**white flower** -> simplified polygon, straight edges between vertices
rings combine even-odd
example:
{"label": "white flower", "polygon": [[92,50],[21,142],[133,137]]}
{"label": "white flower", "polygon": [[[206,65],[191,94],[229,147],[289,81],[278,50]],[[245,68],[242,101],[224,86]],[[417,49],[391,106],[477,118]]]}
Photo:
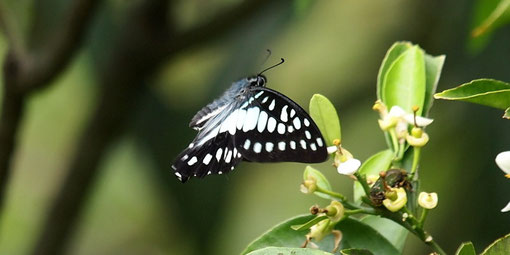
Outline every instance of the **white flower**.
{"label": "white flower", "polygon": [[337,168],[338,173],[340,174],[347,175],[351,175],[355,173],[359,168],[361,166],[361,162],[357,159],[353,158],[350,158],[344,162],[340,163]]}
{"label": "white flower", "polygon": [[510,202],[500,211],[502,212],[506,212],[510,211]]}
{"label": "white flower", "polygon": [[499,153],[495,159],[496,163],[500,169],[506,173],[508,178],[510,178],[510,151],[507,151]]}
{"label": "white flower", "polygon": [[[510,178],[510,151],[505,151],[498,154],[495,159],[496,163],[501,170],[506,173],[505,177]],[[506,212],[510,211],[510,202],[500,211],[502,212]]]}
{"label": "white flower", "polygon": [[359,168],[361,166],[361,162],[357,159],[355,159],[351,153],[345,149],[340,146],[339,146],[335,156],[334,163],[334,164],[337,168],[338,173],[345,175],[351,175],[355,173]]}
{"label": "white flower", "polygon": [[438,202],[438,197],[437,193],[434,192],[432,193],[421,192],[419,195],[418,200],[419,205],[423,208],[430,209],[432,209],[436,207]]}

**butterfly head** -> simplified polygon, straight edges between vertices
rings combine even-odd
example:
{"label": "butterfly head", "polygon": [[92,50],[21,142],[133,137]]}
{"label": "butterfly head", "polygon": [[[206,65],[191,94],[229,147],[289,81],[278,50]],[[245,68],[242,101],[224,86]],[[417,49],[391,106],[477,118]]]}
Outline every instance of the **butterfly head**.
{"label": "butterfly head", "polygon": [[248,78],[248,81],[251,87],[252,86],[265,87],[267,80],[267,78],[263,75],[259,74],[259,75],[252,77]]}

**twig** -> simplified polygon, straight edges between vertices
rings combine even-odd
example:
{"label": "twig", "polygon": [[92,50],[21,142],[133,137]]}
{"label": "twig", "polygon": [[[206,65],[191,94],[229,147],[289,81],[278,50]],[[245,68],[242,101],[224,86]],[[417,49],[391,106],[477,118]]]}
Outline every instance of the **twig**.
{"label": "twig", "polygon": [[98,0],[75,0],[68,14],[69,24],[61,30],[57,29],[57,33],[51,39],[47,47],[42,47],[40,52],[29,53],[24,48],[14,29],[6,19],[4,6],[0,5],[0,21],[3,29],[9,39],[9,49],[4,62],[4,92],[2,96],[2,107],[0,119],[0,211],[2,208],[10,174],[11,161],[12,155],[16,148],[16,141],[19,125],[23,118],[25,99],[36,89],[49,85],[49,83],[70,61],[79,47],[83,34]]}

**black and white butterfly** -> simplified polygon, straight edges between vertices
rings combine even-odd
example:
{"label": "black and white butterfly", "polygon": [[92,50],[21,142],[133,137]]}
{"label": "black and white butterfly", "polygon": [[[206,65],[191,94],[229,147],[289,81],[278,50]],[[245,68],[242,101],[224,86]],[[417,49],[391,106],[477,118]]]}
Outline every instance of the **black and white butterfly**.
{"label": "black and white butterfly", "polygon": [[234,82],[231,87],[220,97],[200,110],[192,119],[189,126],[199,131],[197,136],[177,158],[172,166],[178,179],[184,183],[191,177],[197,177],[201,178],[213,174],[225,174],[233,170],[236,165],[243,160],[255,162],[293,162],[316,163],[325,161],[328,157],[326,145],[321,132],[308,114],[296,103],[284,95],[274,90],[265,87],[267,79],[261,74]]}

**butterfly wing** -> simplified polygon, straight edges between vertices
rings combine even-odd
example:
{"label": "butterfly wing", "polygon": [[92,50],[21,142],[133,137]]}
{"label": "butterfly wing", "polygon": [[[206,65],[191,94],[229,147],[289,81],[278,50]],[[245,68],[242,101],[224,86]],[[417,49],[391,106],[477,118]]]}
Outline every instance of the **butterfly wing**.
{"label": "butterfly wing", "polygon": [[323,137],[317,126],[303,108],[293,101],[284,95],[274,90],[264,87],[251,87],[248,101],[239,109],[246,112],[244,120],[244,127],[235,134],[235,144],[238,150],[245,159],[256,162],[279,162],[286,161],[295,162],[316,163],[325,161],[328,157],[327,151]]}
{"label": "butterfly wing", "polygon": [[233,170],[236,165],[242,160],[242,156],[238,151],[235,145],[234,135],[236,130],[237,121],[236,116],[232,115],[233,109],[237,107],[235,103],[226,107],[225,110],[211,117],[202,127],[197,136],[181,154],[177,158],[172,166],[176,175],[183,183],[192,177],[197,177],[202,178],[211,174],[220,174],[227,173]]}

